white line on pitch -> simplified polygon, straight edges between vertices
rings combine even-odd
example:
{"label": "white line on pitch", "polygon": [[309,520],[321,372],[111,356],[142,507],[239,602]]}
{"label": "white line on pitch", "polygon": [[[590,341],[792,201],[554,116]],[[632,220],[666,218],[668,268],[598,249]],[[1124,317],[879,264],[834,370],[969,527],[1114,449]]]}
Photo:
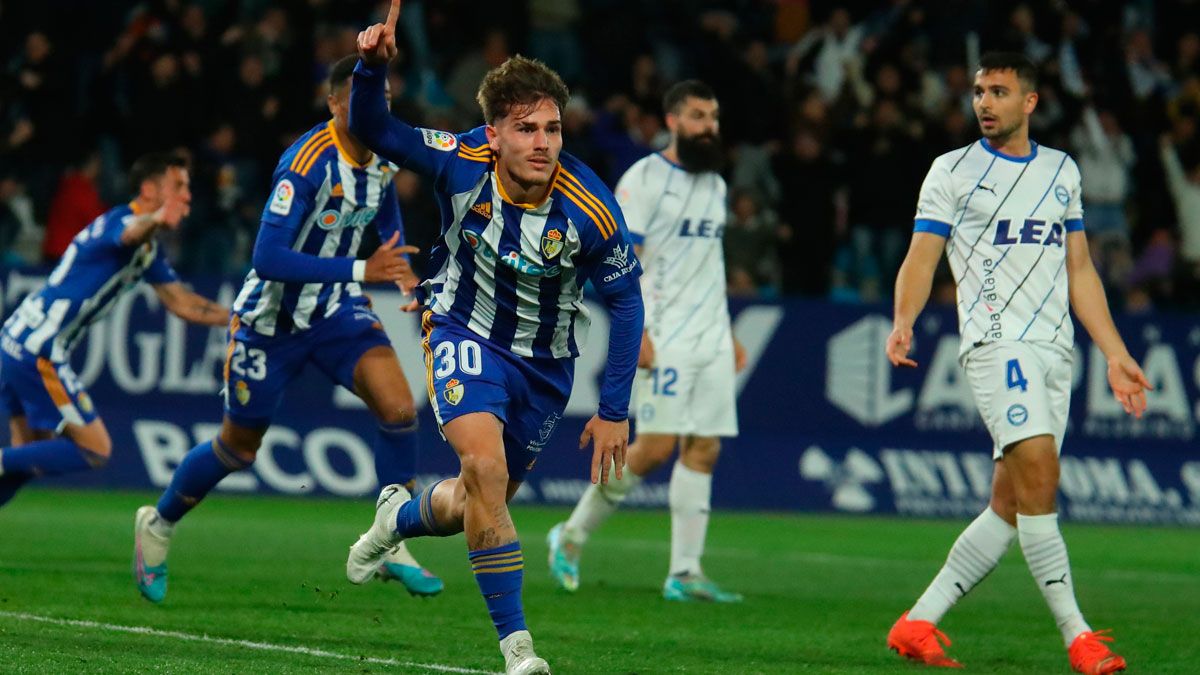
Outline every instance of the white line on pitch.
{"label": "white line on pitch", "polygon": [[491,672],[480,670],[435,664],[401,661],[388,658],[357,656],[301,646],[284,645],[246,640],[224,638],[173,631],[166,631],[143,626],[130,626],[85,620],[65,619],[20,612],[0,611],[0,618],[8,618],[20,621],[27,621],[108,631],[207,643],[255,650],[281,652],[316,657],[413,669],[417,668],[441,672],[470,674]]}

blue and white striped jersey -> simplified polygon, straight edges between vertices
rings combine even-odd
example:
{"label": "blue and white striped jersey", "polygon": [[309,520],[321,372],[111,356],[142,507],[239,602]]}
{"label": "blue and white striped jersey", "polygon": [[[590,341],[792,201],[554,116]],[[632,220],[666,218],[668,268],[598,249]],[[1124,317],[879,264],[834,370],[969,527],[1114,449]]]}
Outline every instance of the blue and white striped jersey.
{"label": "blue and white striped jersey", "polygon": [[633,284],[641,272],[621,211],[608,188],[581,162],[563,151],[547,197],[539,204],[517,204],[507,197],[493,169],[493,159],[483,126],[461,135],[419,128],[425,146],[417,151],[427,172],[434,175],[443,218],[442,234],[432,252],[431,268],[438,271],[423,286],[429,308],[435,313],[448,316],[497,346],[523,357],[577,358],[590,322],[583,300],[583,288],[589,279],[602,295]]}
{"label": "blue and white striped jersey", "polygon": [[962,341],[961,354],[985,343],[1003,340],[1048,342],[1071,350],[1073,342],[1073,326],[1069,316],[1066,234],[1083,229],[1080,171],[1066,152],[1033,143],[1030,155],[1016,158],[996,151],[984,139],[935,158],[921,190],[914,229],[947,237],[946,254],[957,285],[958,315]]}
{"label": "blue and white striped jersey", "polygon": [[[314,127],[285,151],[274,172],[272,194],[264,208],[257,247],[261,246],[266,235],[285,234],[292,251],[317,257],[348,259],[344,281],[287,282],[265,279],[253,268],[248,274],[232,308],[241,324],[267,336],[304,330],[341,309],[366,302],[360,284],[351,280],[350,263],[357,255],[366,225],[375,224],[384,240],[397,230],[403,235],[396,192],[392,183],[397,166],[377,156],[359,166],[344,150],[332,120]],[[282,228],[283,233],[266,228]]]}
{"label": "blue and white striped jersey", "polygon": [[85,334],[88,327],[106,316],[122,293],[136,285],[143,278],[151,284],[177,282],[178,278],[155,238],[136,247],[122,244],[121,235],[129,221],[138,214],[136,202],[116,207],[100,216],[78,233],[40,290],[27,296],[5,323],[2,337],[4,349],[19,358],[19,350],[60,363],[66,362],[71,352]]}

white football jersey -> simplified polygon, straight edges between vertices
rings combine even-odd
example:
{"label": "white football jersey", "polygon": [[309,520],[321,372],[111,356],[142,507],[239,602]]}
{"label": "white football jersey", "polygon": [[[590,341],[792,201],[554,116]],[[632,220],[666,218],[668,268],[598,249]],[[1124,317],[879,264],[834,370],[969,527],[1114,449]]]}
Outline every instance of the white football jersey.
{"label": "white football jersey", "polygon": [[913,230],[931,232],[947,238],[946,253],[957,287],[957,310],[962,344],[960,355],[980,345],[1003,340],[1050,342],[1071,350],[1074,328],[1069,317],[1069,300],[1066,261],[1066,234],[1083,229],[1080,173],[1074,160],[1062,151],[1033,143],[1029,156],[1015,157],[996,152],[984,139],[935,158],[921,189]]}
{"label": "white football jersey", "polygon": [[657,350],[686,351],[702,359],[733,347],[727,303],[723,240],[727,218],[727,187],[722,177],[715,172],[689,173],[657,152],[640,160],[628,169],[617,185],[616,196],[635,244],[642,247],[640,258],[644,269],[641,283],[645,312],[645,326]]}

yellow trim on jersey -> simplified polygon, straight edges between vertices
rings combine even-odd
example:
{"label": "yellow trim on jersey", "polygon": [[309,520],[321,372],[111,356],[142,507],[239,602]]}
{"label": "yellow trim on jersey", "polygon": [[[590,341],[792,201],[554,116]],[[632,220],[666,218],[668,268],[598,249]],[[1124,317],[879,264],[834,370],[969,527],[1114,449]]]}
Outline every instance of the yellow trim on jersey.
{"label": "yellow trim on jersey", "polygon": [[595,209],[592,201],[588,200],[586,196],[580,193],[579,189],[561,177],[555,184],[559,191],[583,211],[591,219],[602,236],[606,240],[610,238],[615,231],[609,227],[606,220]]}
{"label": "yellow trim on jersey", "polygon": [[597,222],[603,232],[607,231],[604,237],[606,239],[617,231],[617,225],[614,218],[603,202],[596,197],[584,187],[582,182],[565,169],[562,169],[562,175],[584,200],[589,202],[603,218],[603,222]]}
{"label": "yellow trim on jersey", "polygon": [[550,179],[549,183],[551,186],[537,203],[517,203],[509,197],[504,187],[498,170],[493,172],[498,191],[503,201],[523,209],[536,209],[545,203],[549,198],[553,191],[553,186],[558,179],[561,165],[556,165],[555,170]]}
{"label": "yellow trim on jersey", "polygon": [[356,162],[346,150],[343,145],[340,138],[337,133],[334,120],[330,120],[327,125],[334,143],[337,148],[339,153],[352,167],[360,169],[367,168],[375,158],[373,151],[370,156],[365,162],[361,163]]}
{"label": "yellow trim on jersey", "polygon": [[239,316],[235,314],[231,319],[229,329],[229,341],[227,347],[226,357],[223,368],[223,380],[227,388],[229,384],[230,376],[231,363],[235,350],[235,336],[240,326],[240,320]]}
{"label": "yellow trim on jersey", "polygon": [[429,399],[432,404],[436,405],[436,397],[433,374],[434,369],[433,364],[433,356],[430,344],[432,329],[432,310],[426,310],[422,318],[422,328],[424,335],[422,343],[426,368],[426,382]]}
{"label": "yellow trim on jersey", "polygon": [[471,147],[463,145],[459,145],[459,152],[477,156],[491,155],[491,151],[490,144],[485,142],[485,143],[475,147]]}
{"label": "yellow trim on jersey", "polygon": [[330,136],[327,128],[316,133],[307,140],[294,157],[293,161],[289,168],[291,171],[298,172],[299,167],[303,165],[309,158],[313,149],[324,141]]}
{"label": "yellow trim on jersey", "polygon": [[301,175],[307,176],[308,172],[311,171],[324,152],[334,145],[333,139],[327,137],[315,150],[310,157],[300,168],[297,172]]}
{"label": "yellow trim on jersey", "polygon": [[129,203],[129,207],[133,215],[140,215],[140,207],[139,207],[136,199]]}
{"label": "yellow trim on jersey", "polygon": [[48,358],[38,357],[36,361],[36,367],[42,379],[45,388],[55,406],[74,405],[58,375],[54,365]]}

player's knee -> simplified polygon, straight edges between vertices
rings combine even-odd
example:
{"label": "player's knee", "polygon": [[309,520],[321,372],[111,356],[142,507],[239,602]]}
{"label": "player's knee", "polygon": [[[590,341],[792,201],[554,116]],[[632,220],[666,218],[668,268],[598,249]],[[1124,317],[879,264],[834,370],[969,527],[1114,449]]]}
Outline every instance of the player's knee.
{"label": "player's knee", "polygon": [[407,403],[401,402],[381,407],[377,414],[378,419],[381,424],[390,427],[406,427],[414,425],[417,421],[417,416],[414,403],[410,399]]}
{"label": "player's knee", "polygon": [[75,438],[75,443],[80,449],[85,459],[92,469],[100,469],[107,465],[112,453],[112,441],[107,432],[102,429],[88,433],[81,438]]}
{"label": "player's knee", "polygon": [[499,489],[501,495],[508,483],[508,473],[507,466],[504,460],[490,455],[474,454],[464,454],[461,459],[462,475],[463,483],[468,494],[481,494]]}
{"label": "player's knee", "polygon": [[111,446],[107,452],[101,453],[85,447],[82,451],[84,459],[92,470],[99,470],[105,468],[109,462],[111,457]]}
{"label": "player's knee", "polygon": [[714,469],[720,453],[720,440],[716,438],[693,438],[688,440],[681,453],[681,459],[688,468],[710,474]]}

